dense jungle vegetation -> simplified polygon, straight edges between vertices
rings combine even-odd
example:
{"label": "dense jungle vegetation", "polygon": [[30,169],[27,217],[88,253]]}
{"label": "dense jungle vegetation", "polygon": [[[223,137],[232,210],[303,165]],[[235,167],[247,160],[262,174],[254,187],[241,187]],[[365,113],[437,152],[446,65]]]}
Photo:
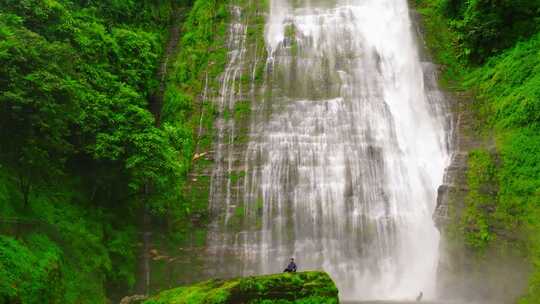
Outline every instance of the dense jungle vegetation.
{"label": "dense jungle vegetation", "polygon": [[[82,0],[0,0],[0,303],[106,303],[118,289],[124,295],[134,291],[140,226],[144,212],[166,223],[184,222],[191,211],[180,190],[185,180],[197,142],[194,125],[199,123],[196,100],[201,90],[204,70],[212,60],[212,67],[207,72],[212,77],[220,72],[225,61],[225,51],[209,53],[210,48],[218,49],[223,43],[228,12],[223,1],[211,0],[122,0],[104,1]],[[181,51],[166,49],[173,27],[182,24]],[[169,70],[161,84],[160,66],[168,56],[172,57]]]}
{"label": "dense jungle vegetation", "polygon": [[[107,303],[119,289],[124,295],[135,290],[139,236],[143,213],[148,212],[159,222],[180,226],[184,231],[192,228],[186,218],[196,212],[199,219],[205,219],[204,208],[194,208],[181,190],[198,144],[210,146],[210,137],[198,139],[195,131],[200,121],[198,99],[207,78],[215,79],[223,69],[226,59],[224,44],[228,14],[226,1],[212,0],[0,0],[0,303]],[[530,279],[528,294],[521,300],[521,304],[540,303],[540,0],[413,0],[424,18],[428,46],[444,69],[442,81],[449,89],[472,95],[470,111],[475,111],[478,122],[474,130],[490,144],[470,153],[466,207],[456,229],[468,246],[480,256],[490,248],[517,247],[536,268]],[[168,53],[167,47],[172,27],[180,24],[182,32],[178,49]],[[169,55],[173,59],[162,83],[160,66]],[[213,108],[206,103],[204,125],[212,126]]]}
{"label": "dense jungle vegetation", "polygon": [[458,220],[457,231],[464,239],[468,247],[480,257],[490,249],[503,250],[512,249],[522,251],[535,269],[529,281],[528,295],[519,303],[540,303],[540,0],[416,0],[416,4],[423,17],[427,33],[427,44],[433,51],[434,58],[443,66],[443,83],[450,89],[463,94],[469,102],[468,110],[475,112],[477,124],[471,127],[488,144],[470,153],[467,173],[469,192],[465,200],[465,209],[462,217]]}

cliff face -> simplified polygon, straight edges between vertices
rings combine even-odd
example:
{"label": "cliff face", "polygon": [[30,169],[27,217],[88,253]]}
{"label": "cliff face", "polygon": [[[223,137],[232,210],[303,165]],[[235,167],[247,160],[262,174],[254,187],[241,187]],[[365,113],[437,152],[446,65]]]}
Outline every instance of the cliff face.
{"label": "cliff face", "polygon": [[[436,209],[433,216],[436,224],[441,233],[440,254],[438,269],[438,292],[440,297],[445,299],[475,301],[482,303],[512,303],[524,293],[527,282],[528,264],[516,248],[517,244],[509,243],[501,239],[497,241],[485,239],[486,245],[476,246],[469,238],[478,228],[471,221],[470,216],[471,205],[477,204],[480,199],[484,200],[481,208],[488,213],[497,200],[498,186],[494,181],[484,182],[480,189],[481,199],[474,194],[477,190],[470,180],[475,173],[475,153],[481,151],[496,164],[500,156],[496,150],[492,136],[484,134],[480,135],[478,131],[480,122],[473,109],[474,99],[469,94],[459,93],[448,97],[451,102],[455,120],[453,133],[454,141],[454,152],[451,165],[447,169],[444,184],[439,187]],[[489,227],[490,232],[497,234]]]}
{"label": "cliff face", "polygon": [[[441,299],[480,303],[514,303],[525,291],[530,266],[523,253],[523,232],[504,227],[498,214],[500,206],[500,180],[498,175],[503,159],[496,143],[495,131],[487,127],[490,123],[483,108],[485,101],[479,99],[475,90],[464,86],[462,76],[467,72],[456,62],[452,62],[454,54],[450,48],[453,35],[439,15],[430,9],[429,1],[418,1],[417,9],[421,14],[414,14],[419,38],[426,46],[426,61],[434,61],[439,64],[436,75],[442,88],[446,89],[446,99],[453,115],[451,126],[450,142],[453,149],[452,162],[446,170],[444,181],[438,190],[437,204],[433,218],[441,234],[440,251],[437,280],[438,294]],[[468,86],[482,85],[477,81]]]}
{"label": "cliff face", "polygon": [[[267,3],[263,1],[247,0],[208,1],[197,0],[187,15],[182,28],[178,53],[172,58],[165,97],[170,97],[169,104],[173,105],[177,98],[189,100],[193,103],[189,131],[194,134],[193,153],[185,182],[181,185],[179,201],[172,204],[178,206],[177,213],[169,213],[166,220],[156,220],[151,236],[151,247],[145,252],[149,265],[148,271],[141,275],[151,292],[182,284],[189,284],[232,273],[231,268],[241,271],[233,262],[224,263],[211,247],[216,241],[225,237],[228,231],[237,231],[244,220],[242,187],[246,175],[243,162],[248,141],[252,109],[261,97],[258,92],[265,75],[266,53],[263,36]],[[225,226],[225,218],[216,215],[222,206],[212,203],[230,201],[228,211],[230,215]],[[179,120],[184,119],[179,113],[175,113],[176,106],[171,106],[168,117]],[[167,98],[163,107],[167,110]]]}
{"label": "cliff face", "polygon": [[281,274],[233,279],[229,280],[212,280],[186,287],[181,287],[163,292],[156,296],[144,302],[144,304],[196,304],[200,303],[211,304],[218,303],[222,304],[231,303],[239,304],[244,303],[263,303],[267,304],[276,303],[284,304],[291,303],[333,304],[338,302],[338,291],[332,279],[325,272],[304,272],[291,274]]}

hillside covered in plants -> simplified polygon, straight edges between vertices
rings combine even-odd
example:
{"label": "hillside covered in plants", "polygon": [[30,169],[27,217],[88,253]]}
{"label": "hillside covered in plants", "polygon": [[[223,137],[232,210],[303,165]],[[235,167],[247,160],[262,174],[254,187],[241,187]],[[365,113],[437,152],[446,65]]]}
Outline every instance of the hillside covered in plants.
{"label": "hillside covered in plants", "polygon": [[148,217],[164,226],[189,225],[193,210],[181,191],[199,140],[196,133],[200,121],[210,125],[213,115],[210,107],[202,118],[197,98],[202,89],[203,71],[211,60],[214,65],[205,71],[213,78],[220,73],[225,62],[224,50],[209,54],[208,49],[224,45],[228,9],[223,2],[212,0],[131,1],[1,0],[0,8],[0,303],[101,303],[137,291],[138,256],[141,249],[141,234]]}
{"label": "hillside covered in plants", "polygon": [[[274,252],[299,253],[302,242],[312,231],[296,231],[313,227],[318,239],[306,241],[323,254],[340,253],[324,261],[345,277],[358,256],[341,256],[341,248],[359,255],[372,253],[363,242],[375,243],[380,234],[375,221],[357,224],[342,219],[352,214],[363,221],[369,216],[349,207],[362,185],[373,185],[373,203],[389,203],[388,191],[405,190],[378,179],[367,183],[347,172],[342,179],[326,181],[322,173],[308,175],[308,169],[330,167],[336,175],[351,163],[333,164],[346,159],[327,149],[341,146],[342,142],[322,142],[329,136],[343,135],[348,147],[365,152],[365,166],[387,175],[383,147],[352,141],[358,134],[339,113],[343,83],[361,74],[350,62],[365,60],[366,69],[382,73],[381,54],[364,54],[357,36],[330,37],[340,26],[319,29],[336,43],[331,58],[323,58],[305,27],[322,25],[303,16],[305,2],[318,7],[319,19],[351,17],[346,14],[326,14],[330,1],[282,1],[293,14],[281,20],[283,33],[271,33],[283,41],[266,40],[267,17],[280,8],[271,1],[243,0],[0,0],[0,303],[113,303],[128,295],[153,293],[145,303],[233,303],[237,300],[252,303],[338,303],[337,290],[329,276],[320,272],[226,280],[215,280],[155,293],[205,276],[204,256],[213,214],[217,219],[213,229],[225,230],[215,253],[223,260],[261,246],[273,264],[281,263]],[[457,101],[453,108],[458,138],[467,138],[467,146],[456,147],[466,156],[463,166],[458,166],[456,193],[450,190],[447,220],[440,226],[448,251],[450,272],[440,271],[441,276],[458,274],[452,284],[468,285],[471,300],[484,300],[504,294],[521,304],[540,303],[540,0],[409,0],[410,7],[417,10],[430,59],[439,65],[440,85]],[[324,224],[350,232],[353,226],[365,235],[341,235],[339,240],[323,234],[333,230],[315,221],[333,215]],[[216,166],[223,169],[216,185],[221,190],[211,194],[211,170]],[[303,208],[281,205],[294,194],[294,199],[309,197]],[[208,208],[211,195],[227,203],[212,211]],[[335,199],[339,208],[312,207],[320,200],[321,206],[331,203],[320,197]],[[394,243],[398,226],[388,225],[388,241]],[[238,265],[217,260],[225,273]],[[279,299],[268,289],[285,287]],[[289,161],[307,155],[311,158],[306,163]],[[392,127],[395,121],[385,114],[380,117]],[[213,159],[217,140],[223,153]],[[264,263],[250,256],[252,266]],[[262,121],[259,125],[252,123],[253,116]],[[354,98],[370,99],[359,92]],[[399,160],[399,149],[390,149]],[[364,175],[364,166],[353,166]],[[251,147],[252,160],[244,153]],[[271,55],[267,43],[275,43]],[[286,223],[272,231],[274,223]],[[281,136],[291,141],[282,146]],[[219,110],[213,99],[221,99]],[[427,219],[435,230],[430,214]]]}
{"label": "hillside covered in plants", "polygon": [[532,272],[528,281],[527,294],[519,303],[540,303],[540,238],[540,115],[540,1],[442,0],[416,0],[415,5],[422,16],[427,44],[436,62],[441,65],[442,75],[441,83],[460,100],[461,106],[456,115],[465,116],[469,113],[473,118],[464,129],[463,136],[476,138],[477,146],[469,151],[464,181],[468,189],[461,206],[451,210],[452,222],[448,228],[451,242],[462,242],[474,258],[473,264],[482,264],[494,255],[512,255],[530,266]]}

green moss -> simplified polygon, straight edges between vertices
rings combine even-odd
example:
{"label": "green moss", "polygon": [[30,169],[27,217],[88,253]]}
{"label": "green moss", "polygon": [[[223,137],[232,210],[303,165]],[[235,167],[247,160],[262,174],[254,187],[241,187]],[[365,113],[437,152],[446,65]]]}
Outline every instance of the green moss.
{"label": "green moss", "polygon": [[475,150],[470,152],[468,163],[467,179],[469,190],[465,198],[465,207],[461,221],[463,231],[466,237],[465,239],[468,246],[478,249],[485,249],[489,242],[494,239],[493,228],[493,213],[496,209],[498,185],[496,178],[496,168],[492,157],[486,150]]}
{"label": "green moss", "polygon": [[223,304],[227,303],[276,304],[302,303],[319,304],[328,304],[339,303],[338,296],[338,291],[334,283],[326,273],[320,272],[304,272],[293,274],[280,274],[264,276],[241,278],[229,280],[213,280],[186,287],[182,287],[163,292],[143,303],[146,304]]}
{"label": "green moss", "polygon": [[298,53],[298,44],[296,38],[296,28],[294,24],[287,24],[284,30],[284,35],[290,43],[291,53],[292,56],[296,56]]}
{"label": "green moss", "polygon": [[[181,97],[177,101],[169,100],[172,111],[165,111],[166,120],[178,126],[193,137],[193,141],[184,143],[185,153],[192,159],[191,154],[195,152],[199,154],[212,151],[217,128],[213,125],[217,117],[229,121],[234,120],[235,132],[234,145],[241,145],[248,141],[249,120],[251,111],[251,100],[238,100],[233,108],[226,108],[218,112],[215,101],[220,95],[220,77],[227,62],[227,51],[226,44],[230,18],[229,14],[230,4],[241,6],[242,22],[247,24],[247,35],[245,59],[245,68],[235,81],[236,89],[242,88],[244,97],[251,85],[252,75],[256,58],[258,63],[256,68],[264,70],[266,54],[264,35],[266,4],[260,1],[237,0],[231,1],[197,0],[194,5],[183,28],[184,32],[180,51],[176,57],[167,88]],[[206,244],[207,229],[209,221],[210,174],[215,161],[205,155],[185,164],[186,174],[189,178],[182,181],[179,201],[171,201],[172,210],[168,211],[167,231],[159,241],[154,240],[157,251],[164,256],[175,257],[168,261],[164,259],[152,262],[152,290],[162,289],[174,282],[190,282],[204,276],[203,251]],[[243,207],[239,207],[228,219],[228,225],[233,229],[239,228],[244,218]],[[245,172],[233,172],[229,177],[232,184],[236,185],[242,182]],[[202,101],[201,96],[207,97]]]}
{"label": "green moss", "polygon": [[234,216],[239,218],[243,218],[245,215],[245,210],[243,206],[237,206],[235,210],[235,212]]}
{"label": "green moss", "polygon": [[234,111],[235,113],[235,121],[239,121],[246,120],[251,112],[251,105],[250,101],[240,101],[236,102]]}
{"label": "green moss", "polygon": [[430,53],[434,58],[437,63],[441,64],[444,72],[442,75],[441,84],[445,87],[457,90],[462,90],[462,79],[468,68],[462,56],[459,47],[459,39],[458,34],[452,31],[448,25],[448,20],[441,15],[436,1],[430,0],[416,0],[416,8],[422,17],[422,23],[425,33],[424,37]]}
{"label": "green moss", "polygon": [[236,172],[234,171],[229,174],[229,179],[230,179],[232,184],[237,184],[239,180],[245,177],[246,176],[246,172],[244,171]]}
{"label": "green moss", "polygon": [[[183,169],[186,176],[191,172],[198,177],[187,180],[183,178],[179,197],[169,207],[171,237],[177,245],[193,244],[193,238],[198,239],[195,243],[199,244],[206,234],[201,232],[207,223],[207,214],[210,184],[210,178],[204,174],[214,162],[201,158],[193,162],[192,157],[195,152],[202,153],[209,151],[212,147],[214,135],[214,120],[217,115],[215,106],[211,101],[210,97],[203,101],[200,97],[205,90],[206,95],[211,97],[219,88],[220,84],[219,77],[223,71],[226,64],[227,56],[226,42],[229,18],[228,1],[218,1],[196,0],[182,27],[181,48],[173,62],[170,74],[168,78],[163,111],[163,118],[164,122],[172,125],[183,132],[189,134],[190,140],[183,142],[183,150],[184,157]],[[227,120],[230,115],[227,110],[223,115]],[[195,236],[194,231],[199,231]],[[200,127],[202,132],[198,134]]]}
{"label": "green moss", "polygon": [[244,204],[238,204],[240,205],[236,206],[234,212],[230,218],[228,219],[228,223],[227,223],[229,228],[235,230],[240,230],[243,226],[244,221],[246,220],[245,216],[245,212],[246,212]]}

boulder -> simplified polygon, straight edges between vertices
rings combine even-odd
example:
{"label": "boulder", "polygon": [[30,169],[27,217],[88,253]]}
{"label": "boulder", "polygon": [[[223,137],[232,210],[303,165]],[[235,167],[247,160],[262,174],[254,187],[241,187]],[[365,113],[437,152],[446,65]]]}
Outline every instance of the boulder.
{"label": "boulder", "polygon": [[329,275],[323,272],[312,271],[314,272],[289,273],[222,280],[216,279],[188,286],[165,291],[145,301],[144,304],[248,304],[287,304],[292,303],[315,304],[339,304],[338,290]]}

